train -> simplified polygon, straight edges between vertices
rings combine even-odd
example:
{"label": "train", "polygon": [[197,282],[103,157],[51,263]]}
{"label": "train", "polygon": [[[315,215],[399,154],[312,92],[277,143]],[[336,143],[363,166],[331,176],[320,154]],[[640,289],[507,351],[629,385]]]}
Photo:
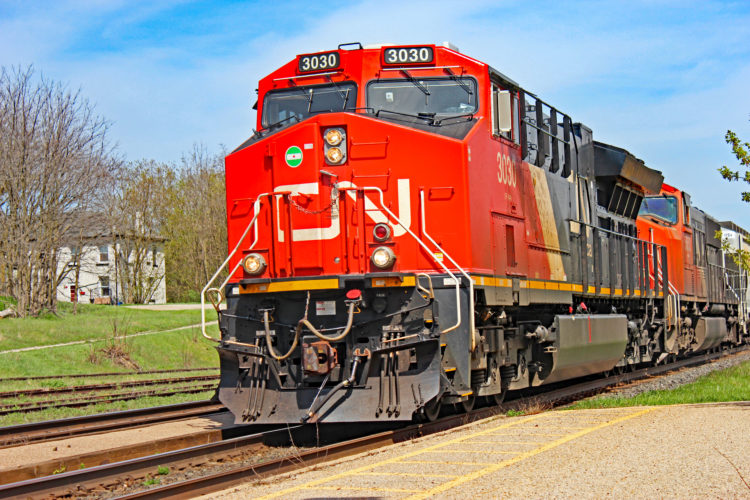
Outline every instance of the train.
{"label": "train", "polygon": [[[241,424],[432,421],[447,406],[469,412],[477,401],[500,404],[508,392],[646,364],[653,364],[748,341],[748,274],[734,261],[729,247],[740,249],[747,232],[730,221],[720,222],[692,204],[689,194],[664,182],[664,175],[621,147],[596,141],[591,129],[524,88],[503,73],[447,44],[365,46],[354,42],[325,52],[303,53],[260,80],[257,91],[257,129],[225,159],[228,257],[203,290],[202,301],[213,303],[219,316],[220,339],[207,334],[203,315],[203,335],[216,342],[222,374],[217,396]],[[728,243],[720,241],[718,231],[724,229]]]}

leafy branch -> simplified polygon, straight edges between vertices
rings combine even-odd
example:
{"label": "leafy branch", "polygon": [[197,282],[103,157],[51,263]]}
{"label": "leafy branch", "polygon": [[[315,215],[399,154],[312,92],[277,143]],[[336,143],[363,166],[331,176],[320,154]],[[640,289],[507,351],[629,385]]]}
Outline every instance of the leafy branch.
{"label": "leafy branch", "polygon": [[[733,131],[728,130],[725,136],[726,142],[731,145],[733,153],[743,167],[750,169],[750,142],[743,142]],[[750,185],[750,170],[746,170],[742,176],[738,170],[735,170],[725,165],[718,169],[723,178],[731,182],[742,180]],[[743,201],[750,202],[750,192],[743,192],[741,195]]]}

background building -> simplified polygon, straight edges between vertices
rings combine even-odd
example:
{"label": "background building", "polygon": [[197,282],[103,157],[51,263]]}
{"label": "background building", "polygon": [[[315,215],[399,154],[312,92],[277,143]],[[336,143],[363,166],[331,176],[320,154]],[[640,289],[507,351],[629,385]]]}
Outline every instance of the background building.
{"label": "background building", "polygon": [[79,241],[58,249],[58,273],[57,300],[70,302],[76,300],[80,302],[103,303],[149,303],[162,304],[166,302],[164,239],[152,237],[138,245],[133,245],[132,240],[122,236],[103,233],[79,238]]}

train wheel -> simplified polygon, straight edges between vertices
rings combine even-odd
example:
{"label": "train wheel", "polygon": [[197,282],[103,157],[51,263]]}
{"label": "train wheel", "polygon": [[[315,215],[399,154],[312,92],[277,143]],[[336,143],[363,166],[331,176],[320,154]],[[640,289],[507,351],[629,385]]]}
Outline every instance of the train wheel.
{"label": "train wheel", "polygon": [[501,393],[490,396],[491,401],[493,405],[498,405],[502,404],[505,399],[507,393],[507,389],[503,389]]}
{"label": "train wheel", "polygon": [[439,396],[426,404],[423,411],[423,416],[426,421],[431,422],[436,421],[440,413],[442,406]]}
{"label": "train wheel", "polygon": [[460,409],[464,411],[463,412],[467,413],[471,411],[473,408],[475,404],[476,399],[474,395],[470,395],[469,398],[465,400],[460,403]]}

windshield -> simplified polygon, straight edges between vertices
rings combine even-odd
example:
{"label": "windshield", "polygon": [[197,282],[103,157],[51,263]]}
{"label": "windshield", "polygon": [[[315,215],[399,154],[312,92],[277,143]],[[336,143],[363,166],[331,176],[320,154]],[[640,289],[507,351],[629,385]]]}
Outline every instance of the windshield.
{"label": "windshield", "polygon": [[674,197],[654,196],[652,197],[645,197],[642,201],[639,213],[639,215],[650,215],[666,221],[672,224],[677,224],[678,208],[677,199]]}
{"label": "windshield", "polygon": [[264,99],[262,125],[265,129],[280,124],[288,125],[301,121],[315,114],[327,112],[341,111],[355,108],[357,88],[355,84],[351,82],[311,86],[297,86],[280,90],[268,92]]}
{"label": "windshield", "polygon": [[443,116],[471,114],[477,112],[476,82],[473,78],[432,78],[401,80],[391,80],[371,82],[367,89],[367,106],[377,114],[380,110],[411,115],[428,115]]}

